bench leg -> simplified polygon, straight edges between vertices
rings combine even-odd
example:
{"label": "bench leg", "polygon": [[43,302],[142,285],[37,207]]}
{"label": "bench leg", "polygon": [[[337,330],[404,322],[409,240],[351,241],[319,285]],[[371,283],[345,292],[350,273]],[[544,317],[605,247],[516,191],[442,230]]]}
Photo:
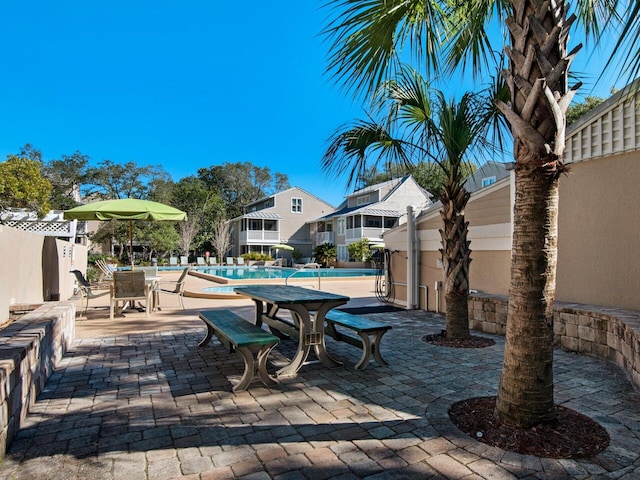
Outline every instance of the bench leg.
{"label": "bench leg", "polygon": [[362,344],[362,356],[359,362],[353,367],[357,370],[361,370],[365,369],[369,362],[372,346],[368,334],[364,332],[358,332],[359,337],[361,338]]}
{"label": "bench leg", "polygon": [[257,358],[258,359],[257,366],[253,353],[249,347],[240,347],[236,349],[237,354],[243,358],[245,367],[243,375],[238,383],[233,387],[233,391],[246,390],[253,378],[256,371],[261,380],[266,386],[270,386],[276,383],[268,374],[266,368],[266,360],[271,350],[275,345],[267,345],[269,346],[264,346],[258,351]]}
{"label": "bench leg", "polygon": [[207,325],[207,331],[205,337],[198,344],[199,347],[203,347],[208,344],[212,337],[214,333],[214,329],[207,323],[205,322],[206,327]]}
{"label": "bench leg", "polygon": [[383,358],[380,352],[380,346],[382,339],[382,337],[387,330],[376,332],[376,333],[372,342],[372,350],[377,363],[380,365],[389,365]]}

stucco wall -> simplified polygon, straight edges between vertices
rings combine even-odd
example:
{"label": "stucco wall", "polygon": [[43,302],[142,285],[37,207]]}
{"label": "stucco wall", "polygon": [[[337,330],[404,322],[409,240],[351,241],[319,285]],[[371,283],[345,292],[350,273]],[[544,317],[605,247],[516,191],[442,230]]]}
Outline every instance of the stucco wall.
{"label": "stucco wall", "polygon": [[68,272],[73,269],[86,270],[87,258],[87,250],[85,246],[77,245],[51,237],[47,237],[0,225],[0,251],[4,253],[0,266],[0,318],[8,319],[10,306],[17,304],[36,304],[51,300],[68,300],[73,294],[73,278]]}
{"label": "stucco wall", "polygon": [[572,172],[560,180],[557,287],[556,296],[558,301],[640,310],[640,158],[639,152],[579,162],[570,166]]}

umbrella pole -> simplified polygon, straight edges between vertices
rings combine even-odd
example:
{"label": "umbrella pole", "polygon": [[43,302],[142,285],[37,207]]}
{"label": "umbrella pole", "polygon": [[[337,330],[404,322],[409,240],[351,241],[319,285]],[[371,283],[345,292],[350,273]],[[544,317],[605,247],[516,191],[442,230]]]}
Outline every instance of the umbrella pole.
{"label": "umbrella pole", "polygon": [[133,243],[132,224],[132,220],[129,220],[130,226],[129,230],[130,236],[130,241],[129,250],[131,266],[132,272],[134,269],[133,250]]}

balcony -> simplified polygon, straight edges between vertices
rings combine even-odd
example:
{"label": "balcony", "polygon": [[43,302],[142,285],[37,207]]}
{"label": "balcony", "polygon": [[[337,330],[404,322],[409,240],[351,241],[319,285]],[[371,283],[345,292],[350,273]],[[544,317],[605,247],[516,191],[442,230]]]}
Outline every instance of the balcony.
{"label": "balcony", "polygon": [[241,245],[255,244],[266,243],[270,243],[277,244],[280,240],[280,231],[250,230],[240,231],[239,240]]}
{"label": "balcony", "polygon": [[377,227],[358,227],[360,228],[346,229],[346,240],[358,240],[364,238],[371,240],[381,240],[385,229]]}
{"label": "balcony", "polygon": [[327,243],[335,244],[334,237],[334,232],[319,232],[317,233],[316,234],[316,239],[315,241],[316,245],[321,245]]}

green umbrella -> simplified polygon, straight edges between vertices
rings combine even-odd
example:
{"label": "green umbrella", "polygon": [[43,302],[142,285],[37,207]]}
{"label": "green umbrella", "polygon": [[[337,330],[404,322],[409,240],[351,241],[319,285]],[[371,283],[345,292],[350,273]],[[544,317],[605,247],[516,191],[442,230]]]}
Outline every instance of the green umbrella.
{"label": "green umbrella", "polygon": [[277,250],[275,251],[282,250],[293,251],[294,249],[295,248],[285,244],[279,244],[271,246],[271,249]]}
{"label": "green umbrella", "polygon": [[64,212],[64,218],[70,220],[98,220],[102,221],[114,219],[123,220],[129,220],[130,246],[130,257],[133,265],[133,245],[132,220],[165,221],[184,221],[186,218],[186,213],[173,207],[161,203],[145,200],[128,198],[126,199],[117,199],[95,202],[87,204],[68,210]]}

